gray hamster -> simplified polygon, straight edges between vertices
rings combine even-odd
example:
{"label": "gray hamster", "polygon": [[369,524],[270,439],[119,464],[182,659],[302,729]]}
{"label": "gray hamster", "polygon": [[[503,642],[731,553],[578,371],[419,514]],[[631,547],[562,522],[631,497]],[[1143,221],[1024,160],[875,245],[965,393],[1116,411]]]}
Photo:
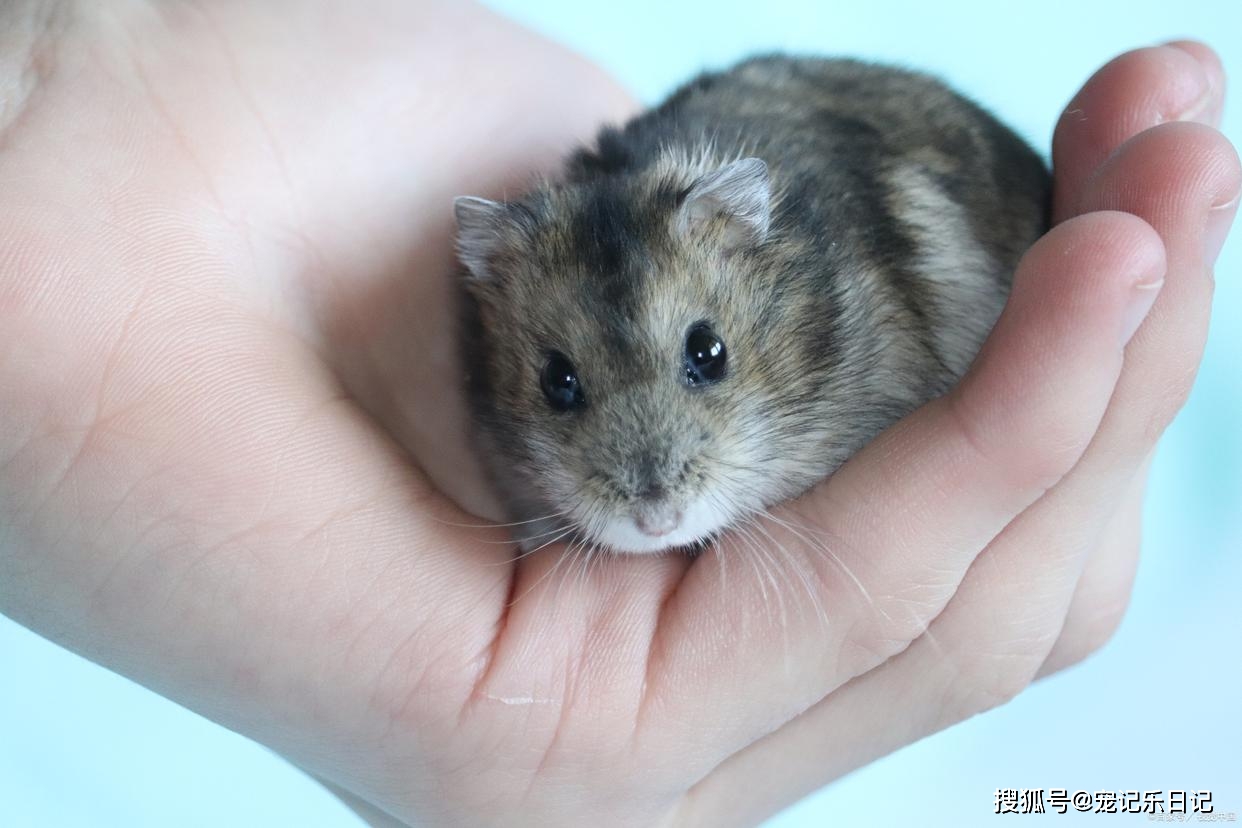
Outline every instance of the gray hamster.
{"label": "gray hamster", "polygon": [[852,61],[768,56],[696,78],[664,102],[569,157],[562,174],[505,203],[470,197],[456,199],[457,248],[463,271],[461,340],[478,447],[525,548],[571,539],[591,549],[646,553],[701,545],[732,524],[802,492],[828,475],[883,428],[950,387],[967,369],[1005,302],[1016,262],[1048,226],[1050,176],[1041,158],[1009,128],[935,79],[916,73]]}

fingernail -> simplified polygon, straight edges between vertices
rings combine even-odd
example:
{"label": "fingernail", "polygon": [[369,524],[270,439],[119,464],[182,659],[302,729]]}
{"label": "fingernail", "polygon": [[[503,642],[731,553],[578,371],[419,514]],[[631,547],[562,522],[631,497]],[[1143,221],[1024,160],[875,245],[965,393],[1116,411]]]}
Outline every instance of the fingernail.
{"label": "fingernail", "polygon": [[1235,195],[1230,201],[1214,207],[1209,211],[1204,234],[1204,248],[1205,262],[1209,265],[1214,264],[1217,259],[1230,230],[1239,202],[1239,196]]}
{"label": "fingernail", "polygon": [[1216,119],[1203,117],[1215,102],[1215,80],[1211,71],[1202,62],[1195,53],[1182,47],[1179,41],[1171,41],[1161,44],[1163,47],[1175,50],[1190,57],[1199,68],[1202,74],[1203,90],[1199,97],[1171,120],[1181,121],[1199,121],[1210,124]]}
{"label": "fingernail", "polygon": [[1133,286],[1130,298],[1130,303],[1123,316],[1121,332],[1121,342],[1123,346],[1128,343],[1150,311],[1164,283],[1163,274],[1158,278],[1148,282],[1142,282]]}
{"label": "fingernail", "polygon": [[1207,110],[1213,99],[1213,94],[1210,82],[1205,92],[1192,104],[1174,117],[1172,120],[1186,122],[1199,121],[1201,117]]}

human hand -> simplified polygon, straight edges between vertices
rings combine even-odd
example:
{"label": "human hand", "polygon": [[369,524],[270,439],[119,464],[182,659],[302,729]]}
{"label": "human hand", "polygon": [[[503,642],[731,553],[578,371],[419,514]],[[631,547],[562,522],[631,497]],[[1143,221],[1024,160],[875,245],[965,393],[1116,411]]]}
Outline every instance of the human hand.
{"label": "human hand", "polygon": [[[1064,665],[1094,647],[1122,608],[1135,534],[1137,469],[1190,386],[1209,307],[1206,206],[1238,192],[1237,157],[1210,128],[1168,124],[1121,142],[1207,96],[1200,118],[1211,120],[1224,88],[1218,65],[1202,47],[1140,51],[1107,66],[1074,102],[1057,135],[1058,216],[1112,207],[1140,215],[1094,214],[1061,225],[1026,258],[1011,305],[979,364],[957,392],[900,423],[817,491],[776,513],[763,546],[728,541],[719,557],[601,560],[585,572],[551,572],[565,560],[553,551],[513,564],[502,532],[450,526],[472,522],[409,467],[402,445],[461,494],[473,489],[436,438],[453,430],[409,416],[409,404],[452,411],[451,339],[443,324],[452,193],[495,190],[512,172],[552,163],[563,147],[629,106],[620,93],[567,56],[472,7],[375,3],[370,15],[334,16],[332,4],[223,4],[93,11],[33,28],[32,93],[0,132],[0,533],[0,608],[25,624],[273,747],[343,791],[354,804],[425,823],[608,823],[747,824],[839,774],[1014,693],[1039,669]],[[1122,354],[1125,307],[1136,279],[1166,277],[1154,310]]]}

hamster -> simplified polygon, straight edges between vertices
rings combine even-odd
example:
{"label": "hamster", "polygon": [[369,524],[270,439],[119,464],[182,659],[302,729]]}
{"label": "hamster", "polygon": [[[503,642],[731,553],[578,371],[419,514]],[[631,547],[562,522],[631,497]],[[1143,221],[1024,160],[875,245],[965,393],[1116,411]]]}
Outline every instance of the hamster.
{"label": "hamster", "polygon": [[562,174],[505,203],[463,196],[455,200],[463,305],[461,337],[476,443],[525,549],[572,540],[589,549],[643,554],[701,546],[733,524],[803,492],[827,476],[883,428],[947,389],[965,372],[1002,309],[1019,256],[1048,228],[1051,184],[1045,163],[1021,138],[979,107],[928,76],[854,61],[768,56],[696,78],[665,101],[569,157]]}

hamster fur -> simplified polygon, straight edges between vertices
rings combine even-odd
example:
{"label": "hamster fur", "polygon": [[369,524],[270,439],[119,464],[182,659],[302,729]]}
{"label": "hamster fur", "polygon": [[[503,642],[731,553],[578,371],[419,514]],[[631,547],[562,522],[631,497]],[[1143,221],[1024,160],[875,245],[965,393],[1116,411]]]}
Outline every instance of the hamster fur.
{"label": "hamster fur", "polygon": [[998,120],[929,76],[852,61],[772,56],[748,60],[728,71],[702,75],[623,127],[603,129],[595,145],[569,157],[563,175],[509,202],[457,198],[458,253],[464,268],[461,336],[477,445],[526,549],[564,539],[588,548],[640,553],[692,547],[825,478],[880,430],[949,387],[964,373],[1003,307],[1018,258],[1047,229],[1051,179],[1040,156]]}

